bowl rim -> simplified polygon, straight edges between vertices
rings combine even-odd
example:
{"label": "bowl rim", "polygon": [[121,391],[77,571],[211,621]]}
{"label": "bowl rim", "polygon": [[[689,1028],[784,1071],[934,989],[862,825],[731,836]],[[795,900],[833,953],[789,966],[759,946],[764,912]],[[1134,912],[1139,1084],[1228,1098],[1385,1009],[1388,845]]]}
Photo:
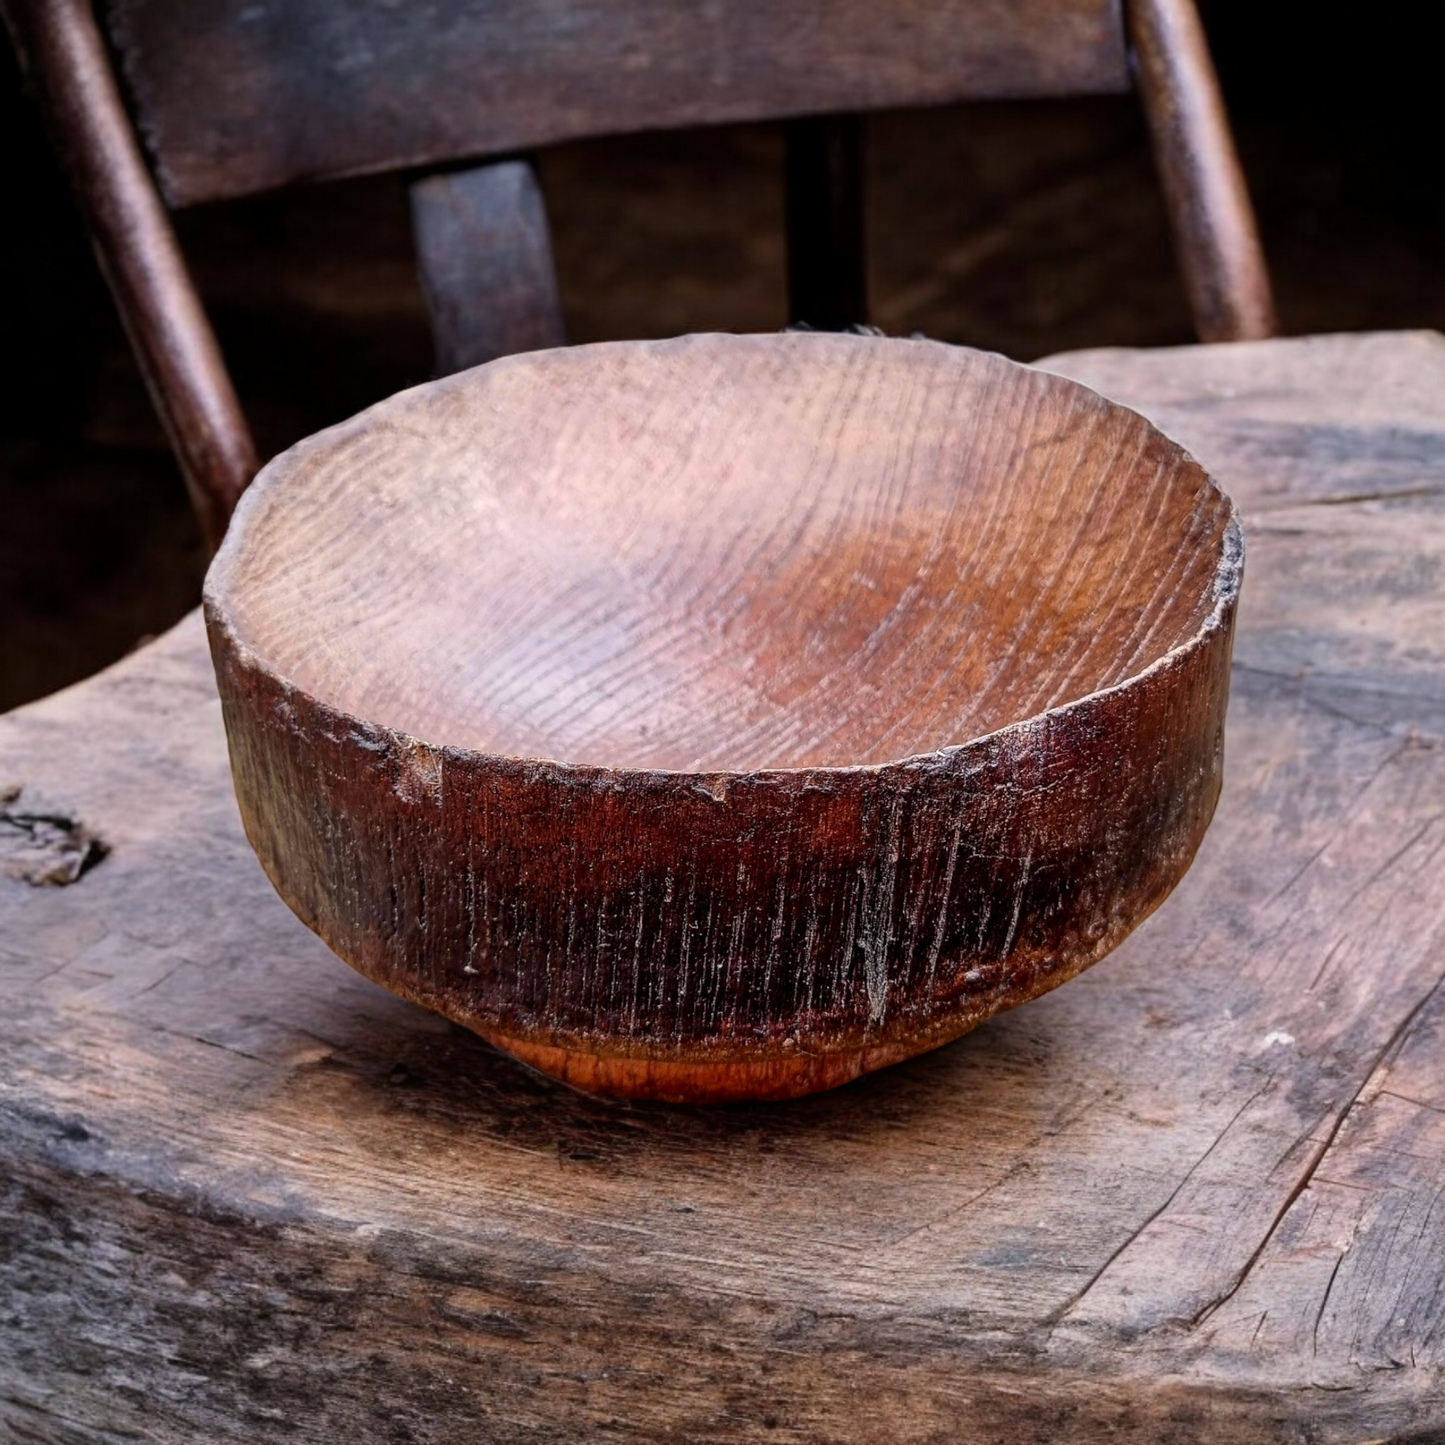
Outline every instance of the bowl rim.
{"label": "bowl rim", "polygon": [[546,770],[556,776],[603,781],[682,782],[694,788],[701,779],[773,782],[936,770],[962,754],[1053,723],[1080,708],[1139,687],[1155,675],[1179,665],[1226,626],[1239,598],[1246,546],[1236,503],[1207,468],[1145,415],[1068,376],[991,351],[915,337],[904,338],[847,333],[752,333],[700,332],[667,339],[606,341],[552,349],[571,353],[662,348],[680,342],[814,336],[874,345],[929,347],[986,358],[1012,368],[1045,374],[1063,386],[1138,418],[1149,432],[1163,439],[1185,465],[1195,467],[1206,485],[1224,503],[1226,517],[1213,576],[1213,605],[1192,634],[1123,679],[955,743],[876,762],[762,766],[757,768],[707,769],[625,766],[567,760],[543,755],[494,752],[419,737],[400,728],[361,717],[289,677],[240,635],[230,611],[227,596],[249,525],[267,493],[314,453],[341,436],[360,430],[406,398],[485,369],[526,362],[548,352],[519,353],[393,393],[347,419],[308,436],[265,463],[237,502],[229,527],[205,574],[202,604],[213,653],[219,666],[219,639],[236,664],[271,678],[286,695],[300,695],[372,746],[388,742],[405,753],[428,752],[474,768],[499,767]]}

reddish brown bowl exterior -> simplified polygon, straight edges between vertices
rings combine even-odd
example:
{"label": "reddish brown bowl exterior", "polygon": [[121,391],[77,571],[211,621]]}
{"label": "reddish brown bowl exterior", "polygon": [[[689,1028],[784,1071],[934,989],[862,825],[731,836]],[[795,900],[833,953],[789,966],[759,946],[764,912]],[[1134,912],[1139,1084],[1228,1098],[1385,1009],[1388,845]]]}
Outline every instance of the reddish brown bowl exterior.
{"label": "reddish brown bowl exterior", "polygon": [[242,816],[249,840],[286,903],[346,961],[395,992],[462,1022],[517,1056],[584,1089],[637,1098],[700,1102],[791,1097],[829,1087],[955,1038],[989,1016],[1054,988],[1103,956],[1165,899],[1189,865],[1211,818],[1221,783],[1230,647],[1243,550],[1232,513],[1219,536],[1212,607],[1196,634],[1127,680],[960,745],[880,765],[701,773],[600,767],[498,756],[423,741],[343,711],[280,677],[232,623],[228,557],[246,542],[246,506],[207,584],[206,612]]}

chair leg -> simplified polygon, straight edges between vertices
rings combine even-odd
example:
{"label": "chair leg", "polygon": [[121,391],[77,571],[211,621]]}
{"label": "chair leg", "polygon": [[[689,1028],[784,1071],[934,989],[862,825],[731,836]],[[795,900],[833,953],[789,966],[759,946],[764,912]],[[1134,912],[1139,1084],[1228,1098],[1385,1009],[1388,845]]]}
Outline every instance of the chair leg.
{"label": "chair leg", "polygon": [[1269,278],[1252,209],[1203,29],[1193,0],[1125,0],[1128,26],[1137,64],[1137,82],[1150,131],[1196,329],[1202,341],[1256,340],[1276,334],[1276,322]]}
{"label": "chair leg", "polygon": [[790,324],[805,325],[818,330],[844,330],[867,321],[861,122],[854,114],[793,119],[786,124],[786,214]]}
{"label": "chair leg", "polygon": [[22,57],[39,78],[43,102],[71,176],[96,251],[153,398],[176,453],[209,547],[218,547],[234,505],[257,468],[255,449],[227,370],[170,223],[127,116],[89,0],[6,0],[5,9]]}
{"label": "chair leg", "polygon": [[544,202],[531,164],[516,159],[428,176],[410,186],[411,207],[420,278],[432,325],[438,375],[446,375],[510,354],[566,345],[566,338]]}

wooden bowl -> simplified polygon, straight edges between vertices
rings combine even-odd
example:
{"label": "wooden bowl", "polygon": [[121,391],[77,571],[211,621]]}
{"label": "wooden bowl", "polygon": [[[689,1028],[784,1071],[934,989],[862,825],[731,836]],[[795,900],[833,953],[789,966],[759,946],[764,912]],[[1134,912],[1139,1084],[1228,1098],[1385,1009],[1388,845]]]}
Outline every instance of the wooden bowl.
{"label": "wooden bowl", "polygon": [[206,613],[247,836],[283,899],[347,962],[390,989],[465,1024],[524,1061],[592,1092],[679,1101],[790,1097],[829,1087],[953,1039],[988,1016],[1052,989],[1104,955],[1163,900],[1190,864],[1219,794],[1230,647],[1243,550],[1232,504],[1194,461],[1140,417],[1075,383],[989,355],[922,341],[791,334],[597,345],[514,357],[397,396],[272,461],[245,495],[206,583]]}

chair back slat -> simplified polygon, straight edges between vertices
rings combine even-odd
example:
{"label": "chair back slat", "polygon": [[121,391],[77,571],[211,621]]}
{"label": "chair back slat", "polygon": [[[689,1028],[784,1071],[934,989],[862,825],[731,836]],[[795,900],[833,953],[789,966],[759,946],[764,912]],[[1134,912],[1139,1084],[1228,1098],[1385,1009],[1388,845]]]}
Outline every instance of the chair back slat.
{"label": "chair back slat", "polygon": [[1115,92],[1129,88],[1119,0],[691,0],[149,0],[109,0],[107,18],[137,116],[168,203],[179,205],[240,195],[306,180],[514,152],[578,137],[797,115],[994,98]]}
{"label": "chair back slat", "polygon": [[566,333],[543,196],[529,161],[507,160],[427,176],[411,184],[410,196],[418,269],[436,347],[436,375],[447,375],[511,354],[566,345]]}

